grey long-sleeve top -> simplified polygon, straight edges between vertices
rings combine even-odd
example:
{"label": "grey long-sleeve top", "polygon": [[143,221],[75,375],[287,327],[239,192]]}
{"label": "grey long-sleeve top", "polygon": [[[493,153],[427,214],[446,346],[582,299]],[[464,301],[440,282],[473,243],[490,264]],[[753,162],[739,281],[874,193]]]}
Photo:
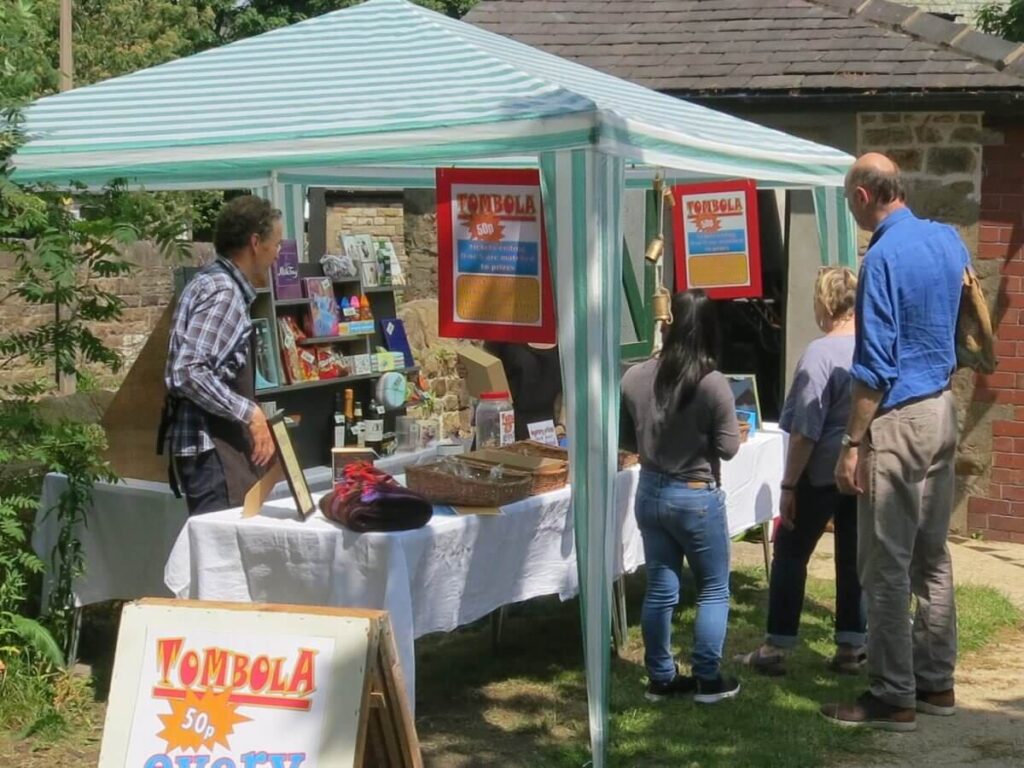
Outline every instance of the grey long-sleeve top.
{"label": "grey long-sleeve top", "polygon": [[700,381],[690,402],[659,418],[654,390],[654,383],[659,363],[656,358],[630,368],[622,379],[622,403],[620,421],[620,447],[639,453],[642,467],[665,474],[682,481],[720,482],[720,461],[731,459],[739,450],[739,431],[734,399],[726,377],[716,371],[709,373]]}

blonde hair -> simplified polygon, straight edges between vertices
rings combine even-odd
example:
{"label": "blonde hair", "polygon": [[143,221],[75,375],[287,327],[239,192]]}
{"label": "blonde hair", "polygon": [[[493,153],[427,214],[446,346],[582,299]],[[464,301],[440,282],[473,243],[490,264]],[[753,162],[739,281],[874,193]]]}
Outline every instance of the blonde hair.
{"label": "blonde hair", "polygon": [[854,309],[857,285],[857,276],[852,270],[846,267],[824,267],[819,270],[815,285],[815,299],[832,320],[838,320],[851,314]]}

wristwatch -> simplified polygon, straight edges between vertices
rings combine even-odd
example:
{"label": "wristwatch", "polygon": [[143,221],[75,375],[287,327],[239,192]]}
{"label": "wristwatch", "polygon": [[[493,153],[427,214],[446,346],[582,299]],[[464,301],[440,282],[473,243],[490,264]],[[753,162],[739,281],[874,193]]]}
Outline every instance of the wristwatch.
{"label": "wristwatch", "polygon": [[855,440],[848,434],[844,433],[841,439],[841,444],[843,448],[856,448],[860,446],[860,441]]}

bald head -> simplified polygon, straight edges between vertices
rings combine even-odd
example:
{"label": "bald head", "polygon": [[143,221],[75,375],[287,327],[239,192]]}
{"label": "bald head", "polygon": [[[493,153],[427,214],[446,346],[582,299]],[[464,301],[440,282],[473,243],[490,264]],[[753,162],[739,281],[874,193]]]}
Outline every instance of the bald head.
{"label": "bald head", "polygon": [[906,194],[899,166],[887,156],[879,153],[867,153],[856,160],[846,176],[845,189],[851,212],[861,227],[872,232],[877,224],[893,211],[905,206]]}
{"label": "bald head", "polygon": [[905,192],[899,166],[891,159],[881,153],[867,153],[856,160],[846,176],[846,192],[862,188],[868,192],[873,202],[883,205],[896,201],[903,202],[905,198]]}

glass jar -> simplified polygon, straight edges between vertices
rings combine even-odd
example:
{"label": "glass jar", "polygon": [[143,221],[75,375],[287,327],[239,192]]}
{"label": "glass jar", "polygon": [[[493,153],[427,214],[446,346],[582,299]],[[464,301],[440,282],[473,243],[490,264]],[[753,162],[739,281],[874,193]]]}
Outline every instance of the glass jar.
{"label": "glass jar", "polygon": [[511,399],[508,392],[489,392],[481,394],[475,413],[476,437],[476,444],[478,449],[497,448],[514,442],[515,436],[514,417]]}

